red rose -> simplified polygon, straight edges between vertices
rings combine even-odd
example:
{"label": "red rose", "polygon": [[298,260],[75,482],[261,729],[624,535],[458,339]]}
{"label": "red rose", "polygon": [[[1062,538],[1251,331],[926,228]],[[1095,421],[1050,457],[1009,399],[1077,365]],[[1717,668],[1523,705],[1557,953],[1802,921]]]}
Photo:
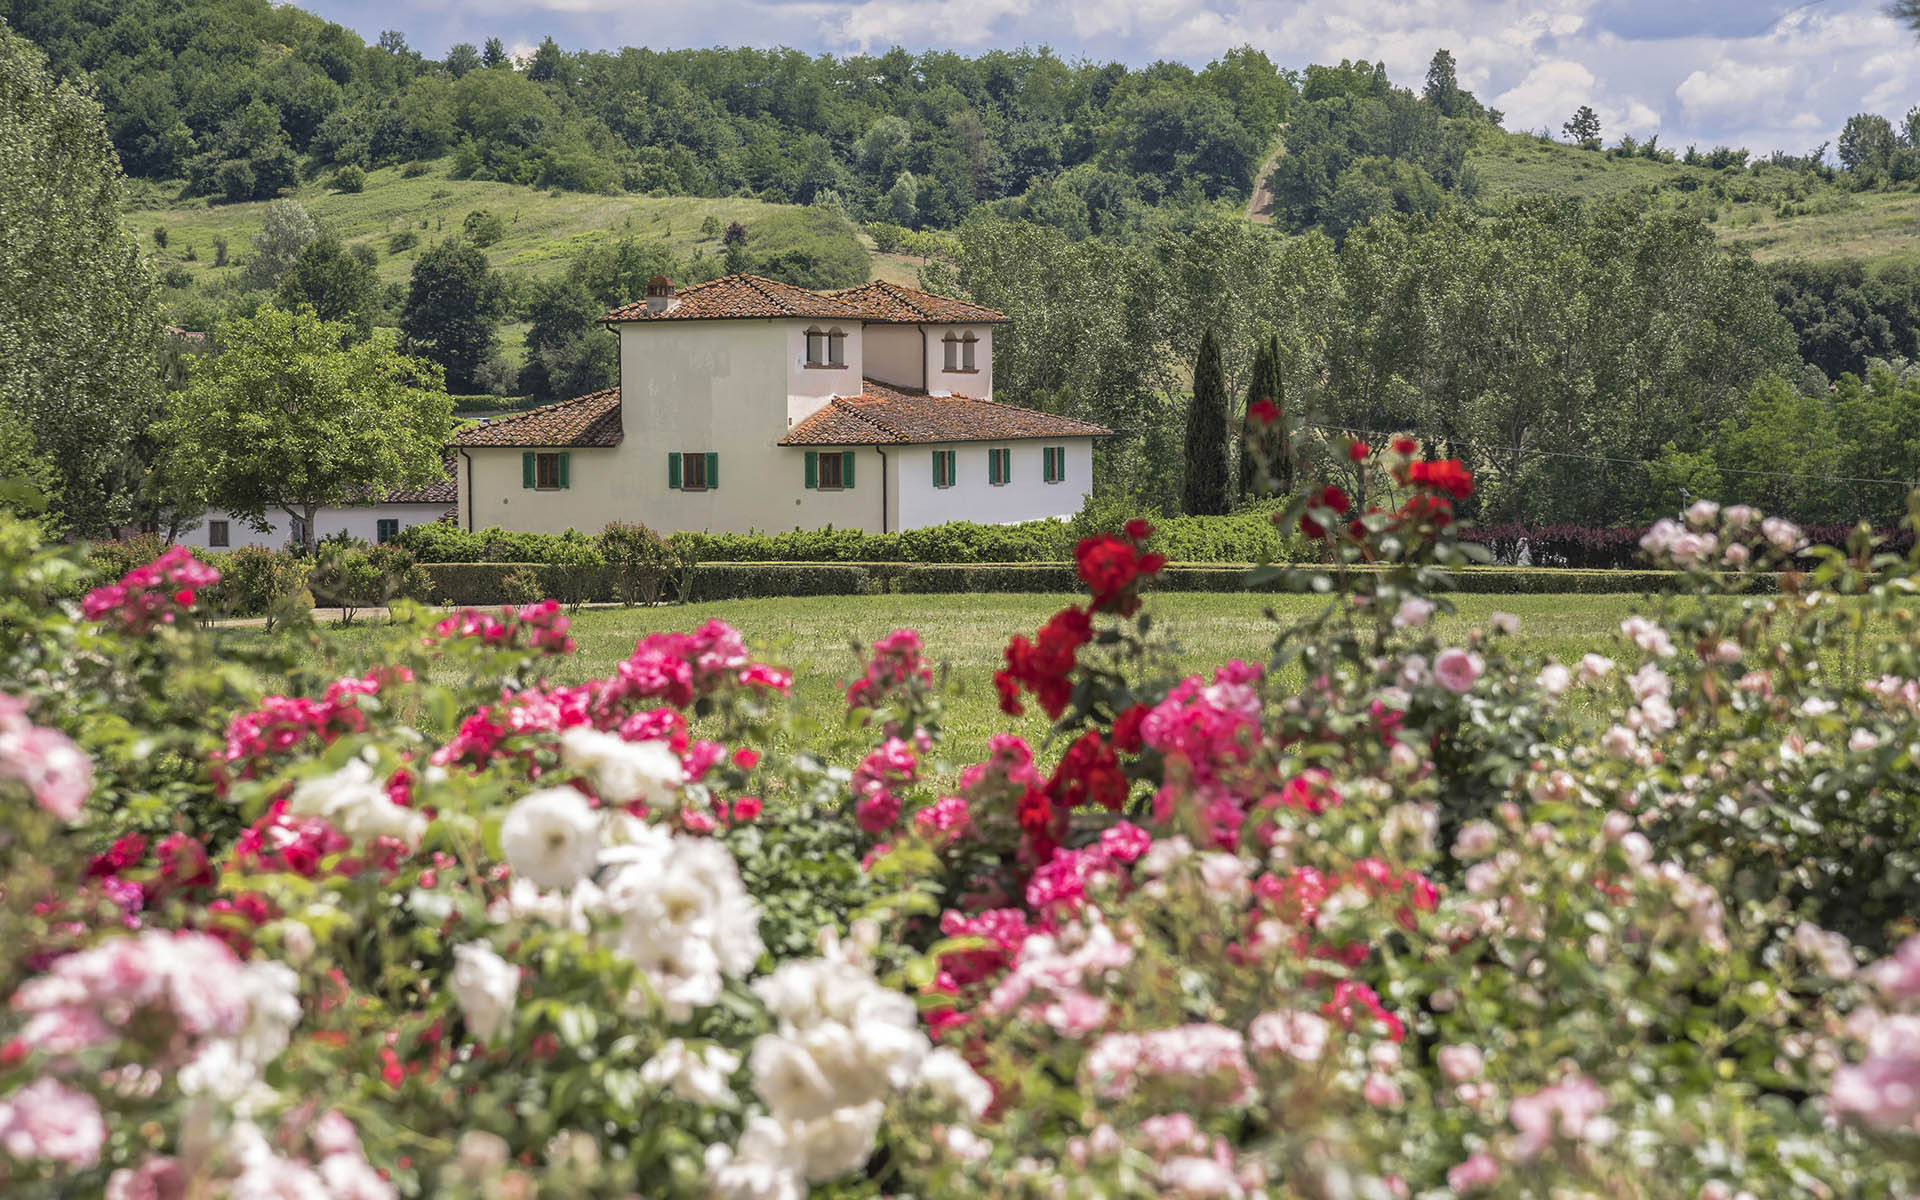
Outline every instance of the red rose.
{"label": "red rose", "polygon": [[1123,528],[1125,533],[1128,537],[1137,541],[1144,541],[1152,535],[1154,529],[1145,519],[1135,518],[1126,522]]}
{"label": "red rose", "polygon": [[1415,462],[1409,466],[1409,479],[1414,483],[1447,493],[1457,500],[1467,499],[1473,493],[1473,480],[1471,474],[1458,459],[1448,459],[1432,462]]}
{"label": "red rose", "polygon": [[1418,448],[1417,443],[1412,437],[1401,436],[1394,439],[1392,443],[1393,452],[1402,456],[1411,456],[1416,453]]}
{"label": "red rose", "polygon": [[1350,500],[1344,491],[1337,486],[1329,485],[1320,492],[1317,498],[1317,503],[1321,506],[1343,515],[1349,511],[1351,504]]}
{"label": "red rose", "polygon": [[1124,804],[1130,786],[1113,751],[1095,730],[1085,733],[1070,746],[1049,782],[1049,793],[1063,810],[1093,805],[1117,812]]}
{"label": "red rose", "polygon": [[1247,419],[1251,422],[1259,423],[1263,425],[1270,424],[1280,419],[1281,413],[1276,404],[1270,399],[1262,398],[1249,405],[1247,412]]}
{"label": "red rose", "polygon": [[1356,440],[1348,446],[1348,455],[1351,461],[1355,463],[1363,462],[1372,452],[1371,446],[1364,441]]}
{"label": "red rose", "polygon": [[1145,704],[1135,704],[1117,717],[1113,724],[1111,733],[1113,746],[1124,753],[1138,753],[1143,745],[1141,727],[1150,710]]}

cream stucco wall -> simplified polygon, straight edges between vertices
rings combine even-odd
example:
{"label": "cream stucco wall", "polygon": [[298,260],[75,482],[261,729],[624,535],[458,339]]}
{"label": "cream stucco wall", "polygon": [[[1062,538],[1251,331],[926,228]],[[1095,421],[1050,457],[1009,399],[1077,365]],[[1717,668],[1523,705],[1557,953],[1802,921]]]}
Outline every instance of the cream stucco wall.
{"label": "cream stucco wall", "polygon": [[[993,325],[942,325],[928,326],[925,341],[925,390],[935,395],[956,394],[983,399],[993,399],[993,368],[992,359]],[[976,349],[976,370],[945,370],[944,338],[950,333],[963,337],[970,332],[978,338]]]}
{"label": "cream stucco wall", "polygon": [[[449,506],[443,503],[388,504],[320,509],[315,516],[316,539],[343,533],[371,542],[377,540],[378,522],[383,519],[399,520],[401,529],[438,520]],[[207,522],[203,519],[195,528],[179,535],[174,543],[192,548],[228,549],[251,545],[279,548],[293,543],[292,521],[284,512],[273,511],[266,514],[271,530],[265,533],[256,532],[242,519],[218,512],[207,514],[213,520],[228,520],[229,545],[225,547],[211,547]]]}
{"label": "cream stucco wall", "polygon": [[[834,396],[858,395],[862,391],[863,331],[860,322],[788,321],[786,325],[787,413],[789,427],[814,414]],[[845,334],[844,366],[837,368],[809,365],[806,361],[806,334],[809,329],[831,332],[837,330]],[[721,328],[759,323],[731,322],[715,323]]]}
{"label": "cream stucco wall", "polygon": [[925,336],[922,327],[910,325],[876,324],[866,327],[864,337],[864,371],[867,376],[899,387],[919,389],[925,386]]}
{"label": "cream stucco wall", "polygon": [[[1067,438],[1061,439],[891,447],[890,518],[893,530],[909,529],[961,520],[985,524],[1003,524],[1052,517],[1072,517],[1082,508],[1092,483],[1092,438]],[[955,484],[947,489],[933,486],[932,453],[935,449],[955,451]],[[1064,481],[1051,484],[1044,482],[1044,446],[1066,446],[1067,472]],[[988,448],[1010,449],[1010,481],[1002,486],[989,483]]]}

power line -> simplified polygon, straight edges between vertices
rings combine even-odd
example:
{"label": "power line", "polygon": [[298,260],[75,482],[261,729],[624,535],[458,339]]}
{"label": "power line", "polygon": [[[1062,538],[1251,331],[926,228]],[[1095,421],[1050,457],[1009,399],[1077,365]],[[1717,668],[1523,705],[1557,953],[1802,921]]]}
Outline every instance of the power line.
{"label": "power line", "polygon": [[[1635,459],[1507,446],[1491,446],[1465,438],[1444,438],[1447,443],[1473,447],[1485,453],[1510,453],[1621,465],[1648,467],[1658,460]],[[1716,467],[1722,474],[1736,474],[1772,478],[1810,480],[1834,483],[1878,484],[1913,489],[1916,485],[1913,480],[1855,477]],[[1372,437],[1421,436],[1417,431],[1382,431],[1304,422],[1305,427],[1331,432],[1356,434]]]}

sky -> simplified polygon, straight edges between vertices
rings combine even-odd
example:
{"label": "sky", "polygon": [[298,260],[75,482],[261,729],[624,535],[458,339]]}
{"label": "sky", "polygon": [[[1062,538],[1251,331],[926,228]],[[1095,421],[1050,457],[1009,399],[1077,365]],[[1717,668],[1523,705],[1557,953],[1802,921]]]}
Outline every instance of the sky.
{"label": "sky", "polygon": [[1508,129],[1554,131],[1584,102],[1599,112],[1605,137],[1660,135],[1663,145],[1743,145],[1759,154],[1778,149],[1800,154],[1834,138],[1848,115],[1869,110],[1897,121],[1920,100],[1920,41],[1883,14],[1884,0],[1535,0],[1077,0],[847,0],[680,0],[302,0],[302,6],[356,30],[370,41],[385,29],[398,29],[413,48],[437,58],[455,43],[495,36],[522,52],[549,34],[567,50],[648,46],[659,49],[717,45],[790,46],[813,53],[943,49],[965,52],[1045,45],[1061,56],[1141,65],[1166,58],[1201,67],[1230,47],[1252,44],[1284,68],[1356,58],[1383,60],[1397,83],[1418,87],[1435,48],[1449,48],[1459,64],[1459,80],[1484,102],[1505,112]]}

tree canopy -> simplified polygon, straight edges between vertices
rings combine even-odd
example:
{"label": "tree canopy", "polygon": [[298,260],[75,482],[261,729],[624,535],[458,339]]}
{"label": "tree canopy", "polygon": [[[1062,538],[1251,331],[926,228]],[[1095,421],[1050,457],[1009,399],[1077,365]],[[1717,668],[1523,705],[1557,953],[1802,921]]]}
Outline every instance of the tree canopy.
{"label": "tree canopy", "polygon": [[266,513],[280,511],[303,522],[307,549],[313,549],[315,515],[320,507],[369,502],[395,488],[424,485],[441,475],[443,449],[451,433],[451,405],[435,365],[399,353],[388,339],[351,343],[348,325],[268,307],[252,318],[228,321],[219,331],[222,352],[197,364],[162,428],[170,475],[181,490],[265,528]]}

